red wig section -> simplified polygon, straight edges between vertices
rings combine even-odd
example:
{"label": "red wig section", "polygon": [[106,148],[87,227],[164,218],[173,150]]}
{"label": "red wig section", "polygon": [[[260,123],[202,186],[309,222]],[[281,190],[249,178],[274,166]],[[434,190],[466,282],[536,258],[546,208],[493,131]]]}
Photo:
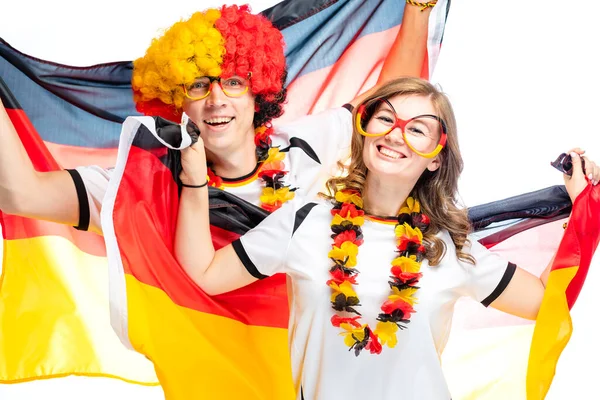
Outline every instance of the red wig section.
{"label": "red wig section", "polygon": [[251,88],[254,95],[260,94],[268,101],[272,101],[282,89],[282,79],[286,66],[283,35],[269,20],[261,15],[252,15],[248,5],[238,6],[222,6],[220,18],[216,20],[215,26],[221,33],[225,40],[225,53],[222,65],[222,77],[229,77],[235,75],[246,78],[251,73]]}

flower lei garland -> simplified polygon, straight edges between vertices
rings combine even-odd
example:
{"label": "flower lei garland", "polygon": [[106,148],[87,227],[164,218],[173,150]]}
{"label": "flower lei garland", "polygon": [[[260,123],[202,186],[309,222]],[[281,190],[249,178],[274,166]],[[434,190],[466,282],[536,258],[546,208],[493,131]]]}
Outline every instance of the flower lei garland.
{"label": "flower lei garland", "polygon": [[[286,174],[284,160],[285,154],[279,151],[279,147],[272,147],[271,136],[273,132],[273,126],[269,124],[255,129],[255,141],[257,159],[260,164],[258,176],[264,182],[265,186],[260,197],[261,207],[269,212],[273,212],[279,208],[286,202],[294,198],[296,189],[284,184],[283,179]],[[208,184],[213,187],[222,188],[223,184],[222,178],[215,174],[211,168],[208,168]]]}
{"label": "flower lei garland", "polygon": [[331,210],[333,217],[331,225],[333,244],[328,256],[334,263],[329,271],[331,279],[326,282],[332,290],[331,301],[334,311],[358,315],[354,317],[335,315],[331,318],[332,326],[343,328],[344,342],[358,356],[364,348],[374,354],[380,354],[384,344],[393,349],[397,343],[396,331],[404,329],[415,311],[413,307],[416,301],[415,292],[419,289],[417,285],[422,275],[420,271],[421,263],[427,251],[423,243],[423,231],[427,229],[430,221],[426,215],[420,213],[420,203],[410,196],[399,212],[395,233],[398,256],[392,260],[390,282],[391,293],[381,307],[382,312],[377,318],[377,325],[374,330],[367,324],[360,324],[361,314],[354,308],[361,305],[353,286],[356,282],[358,271],[355,267],[357,263],[358,247],[364,242],[361,227],[364,223],[363,201],[358,191],[344,190],[335,194],[336,205]]}

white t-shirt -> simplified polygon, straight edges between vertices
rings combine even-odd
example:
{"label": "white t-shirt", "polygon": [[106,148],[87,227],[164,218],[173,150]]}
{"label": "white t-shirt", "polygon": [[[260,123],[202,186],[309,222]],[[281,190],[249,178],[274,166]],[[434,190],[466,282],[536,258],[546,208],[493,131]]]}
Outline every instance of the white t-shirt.
{"label": "white t-shirt", "polygon": [[[288,174],[284,177],[284,183],[292,188],[297,188],[297,197],[315,198],[318,192],[323,191],[326,180],[336,172],[337,162],[349,154],[352,129],[351,106],[347,106],[331,109],[317,114],[306,116],[280,126],[275,126],[274,133],[271,137],[273,146],[278,146],[286,155],[284,162]],[[89,207],[89,226],[88,230],[101,233],[100,214],[101,205],[111,176],[111,170],[106,170],[97,166],[77,167],[76,169],[83,181],[87,195]],[[259,205],[264,184],[257,176],[257,169],[246,176],[234,179],[223,179],[223,189],[255,205]],[[80,213],[86,215],[84,207],[80,200]]]}
{"label": "white t-shirt", "polygon": [[[438,235],[445,241],[447,248],[443,261],[437,267],[430,267],[425,259],[420,270],[423,274],[417,293],[418,302],[407,329],[397,332],[398,342],[395,348],[384,347],[382,353],[377,355],[364,350],[357,358],[344,343],[340,328],[332,327],[330,320],[335,313],[330,304],[331,290],[325,282],[330,278],[328,272],[333,263],[327,256],[332,244],[330,224],[332,219],[330,203],[303,203],[295,200],[288,203],[234,243],[233,247],[250,273],[257,277],[269,276],[278,273],[287,273],[291,279],[289,336],[292,370],[299,399],[324,400],[334,399],[421,400],[449,400],[450,396],[440,365],[440,357],[450,332],[454,304],[459,297],[470,296],[487,306],[503,292],[516,267],[486,249],[475,240],[466,249],[477,261],[476,266],[457,259],[453,242],[446,231]],[[363,226],[364,243],[360,246],[356,267],[360,271],[355,289],[360,300],[361,323],[367,323],[374,328],[382,304],[391,293],[388,283],[392,258],[396,257],[394,228],[397,221],[383,222],[367,218]]]}

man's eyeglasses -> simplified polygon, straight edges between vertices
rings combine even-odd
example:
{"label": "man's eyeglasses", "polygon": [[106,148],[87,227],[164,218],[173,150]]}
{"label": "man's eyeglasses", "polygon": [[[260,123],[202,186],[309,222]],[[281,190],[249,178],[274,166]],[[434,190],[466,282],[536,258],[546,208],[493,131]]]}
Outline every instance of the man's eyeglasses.
{"label": "man's eyeglasses", "polygon": [[198,78],[191,84],[187,86],[184,86],[184,92],[186,97],[192,100],[200,100],[206,98],[210,94],[213,83],[217,82],[225,95],[229,97],[239,97],[245,94],[249,90],[249,85],[250,73],[247,80],[236,76],[225,79],[220,78],[222,77],[205,76]]}

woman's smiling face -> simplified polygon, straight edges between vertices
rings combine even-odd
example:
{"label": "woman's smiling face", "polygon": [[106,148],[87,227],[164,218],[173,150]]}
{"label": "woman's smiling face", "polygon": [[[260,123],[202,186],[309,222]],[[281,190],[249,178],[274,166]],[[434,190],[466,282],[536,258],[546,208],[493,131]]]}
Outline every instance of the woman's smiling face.
{"label": "woman's smiling face", "polygon": [[[433,171],[439,167],[438,157],[430,158],[425,158],[412,151],[405,141],[400,127],[396,127],[385,135],[376,137],[365,137],[363,151],[363,160],[369,171],[369,176],[373,174],[384,179],[400,179],[407,182],[415,183],[426,169]],[[403,95],[387,99],[389,104],[384,101],[380,102],[365,127],[367,132],[383,132],[393,125],[397,118],[407,121],[417,116],[428,115],[436,116],[437,112],[429,98],[425,96],[415,95]],[[413,146],[417,145],[420,151],[427,152],[433,151],[436,147],[440,137],[441,131],[439,122],[432,118],[419,118],[405,126],[406,135]]]}

